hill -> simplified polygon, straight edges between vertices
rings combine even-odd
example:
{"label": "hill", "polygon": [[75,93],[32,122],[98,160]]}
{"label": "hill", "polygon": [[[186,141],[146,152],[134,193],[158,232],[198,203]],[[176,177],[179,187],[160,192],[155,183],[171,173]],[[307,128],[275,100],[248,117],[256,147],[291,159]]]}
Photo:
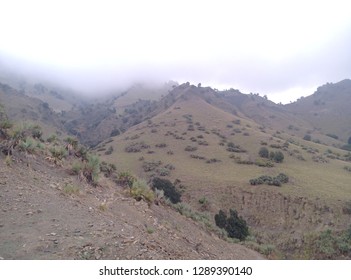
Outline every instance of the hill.
{"label": "hill", "polygon": [[[159,195],[159,191],[154,185],[155,179],[167,179],[168,189],[164,189],[161,205],[157,206],[152,205],[148,211],[155,211],[169,221],[180,213],[192,219],[191,223],[213,238],[219,237],[227,241],[236,242],[259,251],[269,258],[307,259],[351,259],[351,238],[348,234],[351,209],[350,169],[351,156],[348,151],[342,149],[348,137],[348,119],[351,115],[346,109],[349,96],[349,80],[333,85],[321,86],[314,95],[288,105],[276,104],[257,94],[244,94],[234,89],[220,91],[187,83],[180,85],[168,84],[154,92],[165,93],[148,99],[147,94],[155,91],[138,84],[123,93],[117,93],[98,100],[84,100],[67,111],[54,111],[50,104],[17,91],[7,85],[1,85],[12,94],[4,94],[2,100],[11,120],[29,118],[21,114],[24,107],[29,114],[37,113],[37,121],[47,130],[52,129],[75,136],[104,162],[100,171],[109,174],[109,188],[99,187],[99,194],[111,198],[119,187],[117,196],[125,194],[120,178],[134,176],[144,179],[144,183],[152,188],[155,196]],[[229,238],[225,232],[217,227],[216,215],[221,210],[228,214],[232,208],[247,222],[250,235],[243,241]],[[69,159],[65,159],[67,171],[74,165]],[[118,208],[122,215],[126,212],[124,203],[122,208]],[[88,191],[99,197],[96,188]],[[322,99],[320,105],[315,105],[315,99]],[[68,140],[67,147],[78,140]],[[149,194],[139,196],[142,202]],[[180,199],[176,202],[168,201],[176,197]],[[51,157],[49,146],[45,151]],[[91,188],[82,185],[82,191]],[[129,203],[134,200],[124,196]],[[165,234],[156,237],[166,239]],[[184,236],[192,233],[183,231]],[[210,245],[213,239],[206,239]],[[116,171],[110,169],[115,165]],[[130,192],[136,194],[131,187]]]}
{"label": "hill", "polygon": [[351,129],[349,125],[351,121],[351,117],[349,105],[351,102],[351,80],[346,79],[337,83],[328,83],[322,86],[318,87],[317,91],[312,95],[305,98],[302,98],[295,102],[286,106],[288,110],[309,122],[313,126],[313,130],[318,131],[332,138],[340,139],[344,143],[346,143],[351,135]]}
{"label": "hill", "polygon": [[[94,160],[98,167],[100,164],[93,155],[84,154],[74,141],[68,141],[66,145],[58,140],[45,141],[29,135],[30,130],[23,130],[20,134],[21,139],[18,143],[9,128],[2,127],[1,132],[5,139],[1,137],[0,154],[0,224],[1,230],[0,259],[262,259],[261,255],[238,244],[229,244],[194,221],[183,216],[167,205],[159,202],[156,204],[133,198],[127,188],[114,182],[109,176],[104,176],[99,167],[93,184],[87,166]],[[80,172],[75,169],[80,164],[85,164],[84,171]],[[9,142],[13,146],[11,150],[5,148]],[[101,162],[101,170],[105,165]]]}
{"label": "hill", "polygon": [[[101,157],[116,164],[118,169],[131,171],[144,178],[165,177],[182,183],[184,202],[212,217],[220,210],[235,207],[248,222],[255,233],[256,238],[262,242],[274,244],[288,258],[300,257],[304,254],[306,239],[309,234],[318,234],[330,228],[337,231],[345,230],[348,226],[349,215],[347,210],[351,197],[351,190],[349,186],[350,173],[343,168],[348,165],[349,153],[328,145],[305,140],[297,132],[302,131],[302,135],[312,127],[303,118],[299,119],[283,107],[272,103],[256,96],[242,96],[238,92],[235,97],[230,94],[184,84],[174,89],[163,102],[169,104],[160,113],[146,121],[132,127],[123,134],[106,140],[95,148]],[[270,186],[251,186],[250,180],[264,175],[274,177],[281,173],[286,174],[290,182],[278,188]],[[263,146],[273,153],[281,152],[285,158],[282,164],[259,156],[259,151]],[[200,201],[207,201],[205,209]],[[236,102],[235,98],[242,98],[242,102]],[[289,129],[289,123],[294,125],[294,129]],[[114,151],[110,154],[106,153],[107,149]],[[256,121],[252,118],[257,114]]]}

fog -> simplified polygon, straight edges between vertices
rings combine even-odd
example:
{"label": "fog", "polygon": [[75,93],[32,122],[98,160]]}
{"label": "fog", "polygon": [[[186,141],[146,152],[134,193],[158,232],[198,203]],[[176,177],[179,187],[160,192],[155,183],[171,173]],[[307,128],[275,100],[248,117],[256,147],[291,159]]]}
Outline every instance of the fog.
{"label": "fog", "polygon": [[310,94],[319,86],[327,82],[337,82],[351,76],[351,19],[347,1],[243,1],[130,1],[24,1],[14,0],[1,2],[0,32],[1,36],[0,53],[0,65],[46,80],[53,81],[90,95],[98,95],[116,88],[125,88],[136,82],[165,82],[170,81],[198,83],[220,89],[235,88],[247,93],[252,92],[267,96],[273,101],[285,103]]}

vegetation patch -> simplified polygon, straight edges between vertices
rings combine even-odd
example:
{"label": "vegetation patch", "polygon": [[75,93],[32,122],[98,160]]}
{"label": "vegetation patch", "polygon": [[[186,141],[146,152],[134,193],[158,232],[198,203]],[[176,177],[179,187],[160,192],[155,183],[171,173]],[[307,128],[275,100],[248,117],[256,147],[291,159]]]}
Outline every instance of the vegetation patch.
{"label": "vegetation patch", "polygon": [[147,201],[148,202],[153,202],[155,197],[155,194],[146,182],[147,181],[139,179],[134,181],[131,188],[130,189],[130,195],[138,201],[143,200]]}
{"label": "vegetation patch", "polygon": [[243,153],[248,152],[246,150],[240,147],[240,145],[237,145],[232,142],[228,142],[227,144],[227,148],[226,150],[230,152],[241,153]]}
{"label": "vegetation patch", "polygon": [[184,150],[189,152],[196,151],[198,148],[194,146],[187,146]]}
{"label": "vegetation patch", "polygon": [[142,166],[144,171],[146,172],[150,172],[153,171],[162,164],[162,161],[144,161]]}
{"label": "vegetation patch", "polygon": [[252,179],[249,181],[251,185],[258,185],[265,184],[269,185],[280,186],[285,183],[287,183],[289,182],[289,178],[286,174],[282,173],[281,172],[278,176],[274,177],[269,176],[265,175],[259,177],[254,179]]}
{"label": "vegetation patch", "polygon": [[156,177],[152,179],[152,188],[155,189],[161,190],[164,192],[164,196],[167,198],[174,204],[181,202],[181,194],[171,182],[172,181],[166,180],[168,179],[163,179]]}
{"label": "vegetation patch", "polygon": [[151,147],[148,145],[144,143],[146,142],[136,142],[138,143],[133,143],[125,148],[125,152],[130,153],[135,153],[140,152],[145,149],[149,149]]}
{"label": "vegetation patch", "polygon": [[237,211],[234,209],[230,209],[229,212],[229,218],[227,215],[223,210],[220,210],[218,214],[215,215],[215,222],[218,227],[225,230],[230,238],[235,238],[241,240],[241,241],[246,239],[245,238],[249,235],[249,230],[246,222],[242,217],[238,215]]}

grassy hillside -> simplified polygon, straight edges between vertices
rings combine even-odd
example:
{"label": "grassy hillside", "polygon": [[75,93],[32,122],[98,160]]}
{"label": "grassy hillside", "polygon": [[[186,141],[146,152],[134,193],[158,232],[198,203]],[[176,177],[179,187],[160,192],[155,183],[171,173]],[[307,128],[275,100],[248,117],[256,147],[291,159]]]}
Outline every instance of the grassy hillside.
{"label": "grassy hillside", "polygon": [[121,95],[111,96],[99,101],[73,106],[71,110],[57,113],[51,109],[51,105],[21,93],[3,84],[0,97],[9,113],[10,119],[17,120],[29,119],[40,123],[46,132],[63,129],[94,149],[103,162],[114,164],[117,168],[115,181],[132,174],[152,184],[154,178],[169,179],[181,196],[181,202],[170,207],[200,223],[205,230],[213,230],[223,238],[225,234],[216,226],[215,215],[221,210],[228,212],[233,208],[246,220],[250,230],[250,236],[242,243],[263,253],[271,258],[351,258],[351,250],[341,244],[348,244],[347,230],[350,226],[351,200],[351,153],[341,149],[347,139],[350,114],[346,109],[349,98],[349,81],[323,86],[312,96],[286,106],[276,104],[258,95],[246,95],[237,90],[219,91],[186,83],[175,87],[156,98],[159,89],[154,92],[153,98],[147,99],[146,95],[154,91],[138,85]]}
{"label": "grassy hillside", "polygon": [[[199,201],[204,199],[209,203],[204,212],[213,216],[219,209],[236,207],[249,222],[258,237],[267,242],[275,243],[289,257],[301,257],[299,250],[286,250],[284,246],[296,235],[301,243],[306,233],[323,231],[330,227],[340,230],[347,228],[349,216],[346,208],[351,199],[351,190],[349,186],[350,173],[343,168],[350,165],[348,153],[337,148],[305,140],[297,134],[297,130],[307,131],[309,127],[303,119],[298,122],[288,118],[290,114],[283,111],[269,110],[269,106],[264,106],[263,116],[276,115],[265,127],[249,118],[246,113],[237,106],[237,111],[233,113],[218,107],[218,103],[203,96],[204,89],[184,85],[181,92],[175,92],[173,97],[174,103],[155,117],[131,128],[123,134],[105,141],[96,148],[102,158],[115,163],[119,170],[129,170],[144,178],[161,177],[182,181],[184,201],[201,211],[202,207]],[[279,187],[262,185],[252,186],[249,180],[264,175],[275,176],[281,173],[287,174],[289,182]],[[259,157],[259,149],[266,146],[270,151],[283,153],[284,159],[281,164]],[[287,119],[283,126],[277,126],[277,119]],[[294,129],[280,129],[290,123],[294,123]],[[108,154],[107,150],[114,151]]]}

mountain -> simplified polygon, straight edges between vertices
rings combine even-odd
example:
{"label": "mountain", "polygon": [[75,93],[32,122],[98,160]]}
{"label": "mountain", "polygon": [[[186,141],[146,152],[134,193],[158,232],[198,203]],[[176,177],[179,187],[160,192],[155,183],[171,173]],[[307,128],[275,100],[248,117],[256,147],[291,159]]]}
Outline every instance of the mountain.
{"label": "mountain", "polygon": [[[308,258],[334,258],[351,259],[351,239],[347,235],[351,210],[351,190],[349,186],[351,165],[351,155],[344,148],[349,136],[349,119],[351,115],[347,110],[350,94],[350,80],[334,84],[328,84],[321,87],[313,95],[288,105],[276,104],[257,94],[244,94],[234,89],[220,91],[207,87],[196,86],[186,83],[179,85],[170,83],[152,88],[138,83],[122,93],[117,92],[97,100],[85,99],[75,103],[68,110],[53,110],[56,103],[44,102],[44,98],[50,91],[44,89],[42,98],[30,96],[26,91],[20,92],[6,84],[2,84],[1,102],[12,121],[27,119],[37,114],[33,120],[44,126],[43,130],[52,129],[75,137],[101,159],[100,172],[108,175],[112,181],[98,184],[98,190],[83,185],[88,197],[75,198],[86,206],[85,198],[90,199],[89,193],[107,199],[109,206],[106,217],[121,217],[132,210],[122,203],[123,207],[115,210],[113,194],[115,190],[130,204],[133,200],[121,185],[120,176],[142,178],[152,188],[156,196],[161,193],[154,183],[161,179],[163,189],[161,203],[156,207],[153,203],[142,211],[155,211],[163,217],[161,228],[179,214],[190,218],[199,229],[210,234],[202,244],[210,245],[215,236],[226,239],[228,226],[220,230],[216,225],[221,209],[226,216],[237,213],[249,228],[250,236],[240,244],[259,251],[267,257],[295,259]],[[69,157],[59,162],[68,170],[73,169],[74,162]],[[52,143],[48,142],[47,155],[50,159]],[[218,251],[207,251],[208,255],[219,257]],[[75,140],[69,139],[65,147],[70,149]],[[181,229],[182,239],[192,233]],[[147,200],[147,194],[141,194],[137,200]],[[167,239],[162,232],[156,240]],[[187,254],[183,251],[177,258],[182,258]],[[168,258],[163,253],[154,257]],[[224,248],[224,256],[231,257]],[[140,216],[140,224],[146,216]],[[81,210],[77,216],[85,215]],[[184,246],[176,242],[173,246]],[[200,259],[201,255],[190,255]],[[136,194],[132,187],[129,192]],[[42,83],[45,89],[50,87]],[[117,171],[111,171],[113,165]],[[217,243],[223,249],[223,243]],[[178,203],[171,201],[180,199]],[[184,223],[184,228],[190,226]],[[81,152],[74,153],[81,156]]]}
{"label": "mountain", "polygon": [[329,134],[330,137],[339,139],[346,143],[351,135],[351,126],[350,128],[351,118],[349,104],[351,104],[351,80],[346,79],[337,83],[328,83],[322,86],[318,87],[317,91],[312,95],[305,98],[302,98],[295,102],[286,106],[288,110],[309,122],[313,126],[313,130],[319,131],[325,134]]}
{"label": "mountain", "polygon": [[10,119],[19,123],[27,122],[34,123],[38,124],[44,128],[45,137],[53,133],[64,134],[64,128],[60,120],[55,112],[51,108],[48,103],[44,102],[39,99],[31,97],[25,94],[20,92],[13,88],[5,84],[0,83],[0,104],[4,105],[6,113]]}
{"label": "mountain", "polygon": [[[102,158],[116,164],[120,170],[131,171],[143,178],[163,177],[182,182],[185,202],[195,209],[208,213],[212,216],[220,210],[235,207],[243,216],[255,232],[256,238],[262,242],[274,244],[288,258],[299,256],[308,233],[324,231],[331,226],[339,231],[348,226],[349,215],[347,211],[351,196],[349,185],[350,174],[344,168],[350,158],[348,152],[335,148],[340,144],[339,140],[325,136],[319,131],[312,131],[312,126],[307,120],[296,115],[284,106],[278,105],[257,96],[249,96],[239,93],[217,92],[209,88],[204,88],[183,84],[173,90],[162,102],[168,106],[160,106],[163,110],[146,121],[132,127],[122,134],[108,139],[98,145],[95,149]],[[279,188],[264,185],[256,186],[250,185],[250,180],[263,176],[276,176],[281,173],[286,174],[289,178],[289,183]],[[283,152],[284,163],[276,163],[260,157],[259,150],[266,146],[270,152]],[[308,132],[316,141],[303,140],[303,135]],[[334,146],[324,143],[324,137],[329,138]],[[200,201],[206,201],[207,205],[205,211]],[[294,241],[299,244],[292,250]],[[111,155],[105,152],[113,149]]]}

